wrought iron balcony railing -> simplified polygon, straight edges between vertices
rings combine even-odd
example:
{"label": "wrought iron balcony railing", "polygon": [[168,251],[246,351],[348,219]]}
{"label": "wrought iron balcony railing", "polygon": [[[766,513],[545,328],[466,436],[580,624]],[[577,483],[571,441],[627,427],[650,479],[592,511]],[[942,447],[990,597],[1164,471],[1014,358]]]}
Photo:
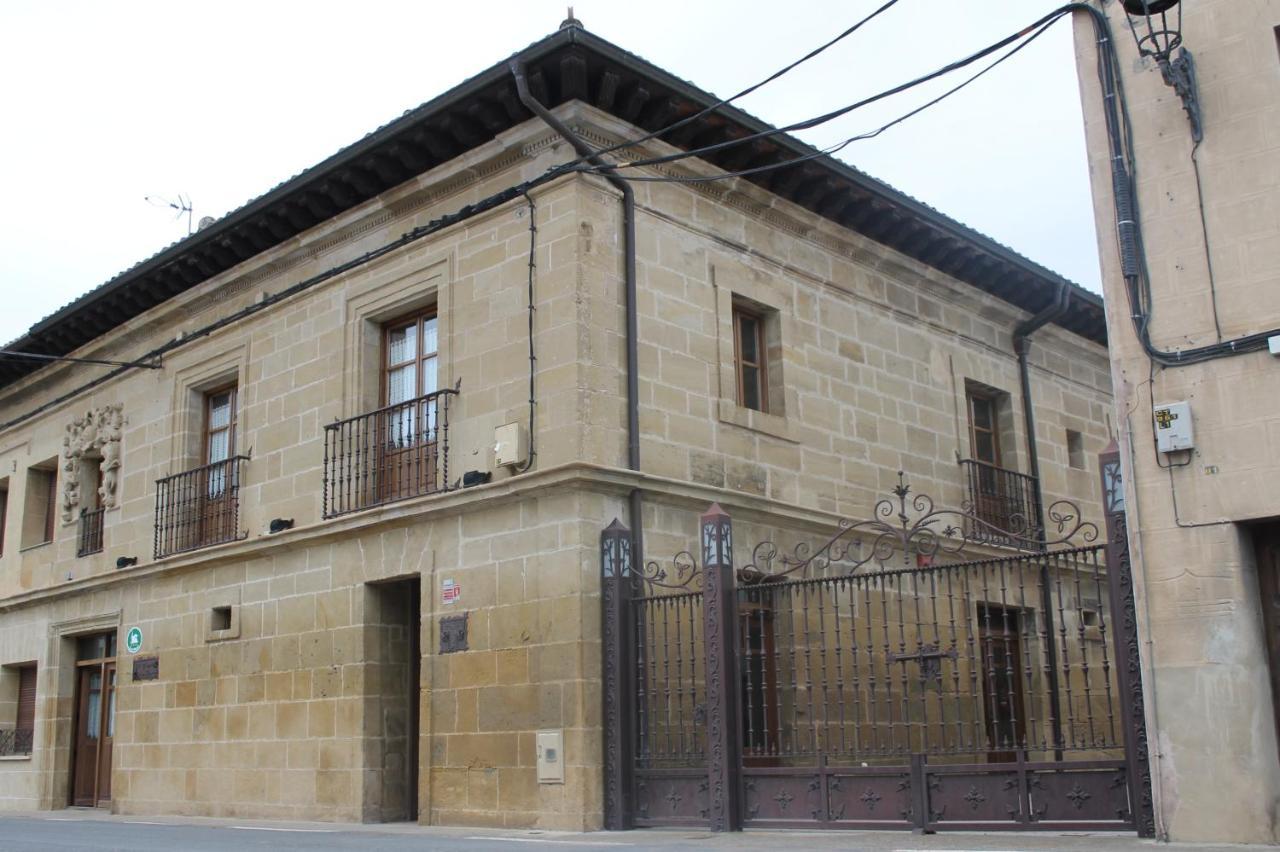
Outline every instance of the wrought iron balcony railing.
{"label": "wrought iron balcony railing", "polygon": [[453,387],[330,424],[325,427],[323,491],[323,513],[328,518],[422,495],[448,490],[449,401],[460,392]]}
{"label": "wrought iron balcony railing", "polygon": [[1031,476],[976,460],[968,459],[959,462],[965,472],[966,501],[969,514],[977,520],[971,524],[972,529],[966,531],[970,540],[1027,549],[1042,539],[1039,529],[1039,498],[1036,478]]}
{"label": "wrought iron balcony railing", "polygon": [[247,535],[239,529],[239,489],[241,477],[241,465],[249,460],[248,456],[238,455],[230,458],[157,480],[154,554],[157,558],[240,539]]}
{"label": "wrought iron balcony railing", "polygon": [[80,515],[77,539],[77,557],[83,557],[95,553],[101,552],[103,548],[103,528],[105,509],[99,508],[91,510],[82,510]]}
{"label": "wrought iron balcony railing", "polygon": [[0,733],[0,757],[30,755],[33,750],[33,730],[27,729],[2,729]]}

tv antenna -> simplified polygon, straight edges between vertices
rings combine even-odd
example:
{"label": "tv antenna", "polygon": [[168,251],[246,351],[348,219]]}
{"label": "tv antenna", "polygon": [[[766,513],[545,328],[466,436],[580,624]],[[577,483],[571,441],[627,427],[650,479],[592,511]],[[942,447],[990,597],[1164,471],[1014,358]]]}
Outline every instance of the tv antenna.
{"label": "tv antenna", "polygon": [[143,197],[147,202],[158,207],[166,207],[176,211],[174,218],[179,219],[185,214],[188,221],[188,237],[193,233],[192,219],[193,211],[190,197],[179,192],[174,201],[163,197],[150,195]]}

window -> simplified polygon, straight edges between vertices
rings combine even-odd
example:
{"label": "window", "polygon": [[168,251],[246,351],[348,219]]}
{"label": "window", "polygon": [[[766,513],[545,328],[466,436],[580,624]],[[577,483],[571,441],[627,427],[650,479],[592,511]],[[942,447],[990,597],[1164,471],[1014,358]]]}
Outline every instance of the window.
{"label": "window", "polygon": [[[390,324],[385,329],[384,340],[383,405],[396,405],[437,391],[438,334],[436,313],[433,309],[428,312]],[[407,430],[396,438],[401,442],[412,436],[414,425],[413,409],[409,408],[395,423]]]}
{"label": "window", "polygon": [[1082,433],[1078,431],[1066,429],[1066,442],[1068,454],[1068,462],[1070,467],[1076,469],[1085,469],[1084,439]]}
{"label": "window", "polygon": [[205,435],[203,464],[212,464],[226,460],[235,454],[236,404],[237,389],[234,384],[205,394]]}
{"label": "window", "polygon": [[1017,472],[1004,451],[1011,443],[1012,413],[1008,394],[985,385],[969,382],[966,387],[970,457],[962,462],[966,471],[967,505],[978,522],[969,532],[974,540],[1009,543],[1009,535],[1024,535],[1037,518],[1035,482],[1033,478]]}
{"label": "window", "polygon": [[735,304],[733,311],[735,367],[737,382],[737,398],[740,406],[764,412],[768,410],[768,372],[765,335],[765,324],[762,315]]}
{"label": "window", "polygon": [[242,457],[237,454],[237,385],[229,384],[193,394],[192,413],[200,412],[203,418],[201,431],[190,433],[201,437],[198,446],[199,466],[157,480],[155,558],[243,538],[239,527],[238,494]]}
{"label": "window", "polygon": [[57,459],[55,458],[28,469],[22,526],[22,548],[32,547],[51,542],[53,538],[57,513]]}
{"label": "window", "polygon": [[383,335],[382,409],[373,425],[380,437],[380,450],[375,477],[377,492],[369,496],[377,502],[415,496],[437,490],[439,409],[438,386],[438,346],[437,317],[434,307],[427,311],[387,324]]}
{"label": "window", "polygon": [[212,608],[210,620],[210,631],[224,631],[231,629],[232,614],[232,610],[231,606],[217,606]]}
{"label": "window", "polygon": [[103,548],[103,524],[105,511],[102,507],[101,494],[103,479],[102,460],[100,456],[81,456],[76,465],[80,511],[77,538],[77,558],[101,552]]}
{"label": "window", "polygon": [[15,726],[15,740],[18,740],[19,751],[31,752],[34,729],[37,669],[33,663],[19,667],[19,684]]}
{"label": "window", "polygon": [[37,670],[35,662],[16,665],[7,665],[0,669],[0,756],[22,756],[31,754],[33,745],[36,697],[36,678]]}
{"label": "window", "polygon": [[995,396],[970,388],[967,392],[967,403],[969,412],[970,446],[972,457],[977,460],[997,467],[1001,466],[1001,453],[997,401]]}

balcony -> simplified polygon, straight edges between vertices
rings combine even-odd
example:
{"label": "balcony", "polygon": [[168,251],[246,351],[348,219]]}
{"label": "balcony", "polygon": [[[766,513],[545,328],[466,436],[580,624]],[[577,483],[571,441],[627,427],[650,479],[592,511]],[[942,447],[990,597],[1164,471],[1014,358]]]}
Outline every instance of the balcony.
{"label": "balcony", "polygon": [[91,510],[82,510],[80,515],[77,538],[77,557],[82,557],[96,553],[101,552],[103,548],[103,526],[105,509],[99,508]]}
{"label": "balcony", "polygon": [[250,457],[239,454],[230,458],[157,480],[154,556],[158,558],[240,539],[246,534],[239,529],[238,513],[241,466]]}
{"label": "balcony", "polygon": [[27,729],[2,729],[0,733],[0,757],[5,757],[29,755],[33,752],[33,730]]}
{"label": "balcony", "polygon": [[966,533],[971,541],[1029,549],[1040,539],[1038,490],[1035,477],[998,467],[982,461],[967,459],[960,462],[965,474],[966,502],[971,516],[977,520],[970,523]]}
{"label": "balcony", "polygon": [[455,388],[442,390],[327,425],[325,432],[323,490],[323,514],[328,518],[414,497],[448,490],[449,401],[460,392]]}

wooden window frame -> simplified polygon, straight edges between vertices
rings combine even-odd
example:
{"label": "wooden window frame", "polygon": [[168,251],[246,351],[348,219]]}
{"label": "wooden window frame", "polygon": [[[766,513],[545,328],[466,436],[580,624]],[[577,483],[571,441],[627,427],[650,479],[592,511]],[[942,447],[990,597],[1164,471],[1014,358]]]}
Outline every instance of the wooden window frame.
{"label": "wooden window frame", "polygon": [[[437,386],[439,377],[439,330],[437,305],[432,305],[381,324],[380,382],[379,407],[390,405],[389,398],[390,385],[389,380],[391,371],[413,363],[415,367],[415,391],[410,400],[423,396],[423,362],[430,358],[437,359]],[[389,339],[392,332],[411,326],[416,326],[416,343],[414,359],[391,364]],[[437,319],[436,348],[427,354],[422,348],[423,334],[425,322],[432,319]]]}
{"label": "wooden window frame", "polygon": [[57,508],[57,468],[50,470],[42,470],[41,475],[47,478],[47,492],[44,507],[44,527],[43,531],[44,537],[42,543],[48,543],[53,542],[56,528]]}
{"label": "wooden window frame", "polygon": [[[232,381],[205,392],[203,396],[202,457],[201,466],[208,465],[234,457],[236,453],[236,432],[238,425],[238,384]],[[227,425],[214,431],[211,427],[213,399],[225,393],[230,393],[229,407],[230,411]],[[227,451],[224,459],[212,459],[212,441],[215,433],[226,432],[228,436]]]}
{"label": "wooden window frame", "polygon": [[[973,459],[999,468],[1003,467],[1003,455],[1000,437],[999,412],[999,398],[994,394],[969,387],[966,391],[966,407],[968,419],[970,446],[970,454]],[[979,457],[977,436],[981,432],[990,434],[994,459],[983,459]],[[990,413],[989,421],[991,425],[989,429],[980,430],[975,415],[975,405],[979,402],[988,405]]]}
{"label": "wooden window frame", "polygon": [[[738,406],[768,414],[769,409],[768,390],[768,357],[765,330],[766,317],[760,312],[735,303],[732,308],[735,381]],[[743,336],[742,323],[743,318],[752,320],[755,324],[755,331],[757,360],[753,362],[746,362],[743,357],[742,336]],[[747,405],[747,384],[746,367],[755,368],[757,377],[757,396],[759,407]]]}

